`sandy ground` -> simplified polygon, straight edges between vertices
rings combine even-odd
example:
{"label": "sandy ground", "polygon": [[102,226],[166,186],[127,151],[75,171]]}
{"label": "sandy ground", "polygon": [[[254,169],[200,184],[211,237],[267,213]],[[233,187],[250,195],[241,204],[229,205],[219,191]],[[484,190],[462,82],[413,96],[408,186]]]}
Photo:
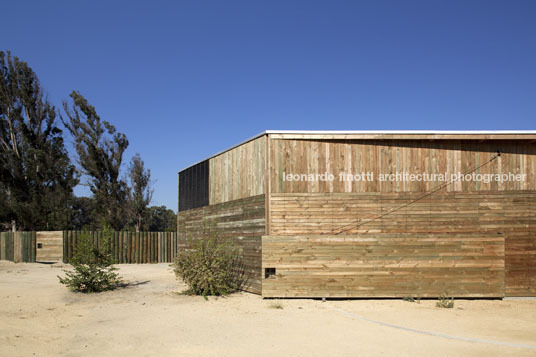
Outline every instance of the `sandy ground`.
{"label": "sandy ground", "polygon": [[[377,356],[445,356],[536,355],[535,349],[461,341],[403,330],[360,319],[356,316],[405,327],[464,337],[536,346],[536,301],[458,300],[454,309],[438,309],[430,299],[419,304],[395,300],[354,300],[326,301],[302,299],[290,300],[264,300],[258,296],[246,293],[236,294],[228,298],[210,299],[180,295],[185,286],[177,281],[167,264],[149,265],[119,265],[120,273],[133,285],[116,291],[87,295],[69,292],[56,278],[66,266],[0,262],[0,356],[166,356]],[[278,303],[283,309],[273,308]]]}

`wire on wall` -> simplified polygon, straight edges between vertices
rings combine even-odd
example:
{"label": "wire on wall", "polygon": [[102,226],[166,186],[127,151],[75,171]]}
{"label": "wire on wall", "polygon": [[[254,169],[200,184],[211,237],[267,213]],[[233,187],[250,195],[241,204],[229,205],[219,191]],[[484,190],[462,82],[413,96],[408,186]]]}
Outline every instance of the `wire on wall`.
{"label": "wire on wall", "polygon": [[[456,180],[450,180],[450,181],[440,185],[431,191],[426,193],[419,197],[391,210],[374,217],[364,222],[356,224],[341,226],[340,228],[332,229],[330,233],[337,235],[360,227],[375,221],[402,209],[406,208],[410,205],[422,200],[423,199],[430,196],[456,182]],[[496,159],[501,156],[501,152],[497,150],[497,153],[487,161],[480,165],[463,173],[463,176],[470,174],[478,170],[484,166],[490,163]]]}

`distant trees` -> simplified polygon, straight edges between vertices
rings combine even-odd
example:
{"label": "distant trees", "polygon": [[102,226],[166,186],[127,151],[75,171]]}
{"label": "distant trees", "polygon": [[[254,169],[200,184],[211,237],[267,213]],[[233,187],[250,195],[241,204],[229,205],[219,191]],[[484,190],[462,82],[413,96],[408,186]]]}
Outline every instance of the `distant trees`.
{"label": "distant trees", "polygon": [[[176,229],[176,214],[165,207],[149,207],[153,192],[150,172],[138,153],[133,157],[125,175],[121,176],[124,153],[129,144],[127,137],[107,121],[101,119],[96,110],[83,95],[76,91],[70,93],[71,102],[63,102],[65,117],[61,116],[47,98],[37,76],[27,64],[7,52],[0,51],[0,230],[99,230],[109,225],[113,230],[136,230],[167,231]],[[73,138],[77,166],[73,164],[64,145],[63,132],[58,126],[58,116]],[[72,190],[80,181],[81,175],[92,193],[92,197],[76,197]]]}
{"label": "distant trees", "polygon": [[123,210],[126,206],[128,191],[126,182],[120,178],[120,170],[124,152],[129,144],[125,134],[118,132],[113,125],[99,117],[95,109],[79,92],[73,91],[70,95],[73,102],[71,109],[66,101],[63,104],[68,120],[62,120],[74,139],[78,160],[79,169],[85,176],[90,189],[94,196],[96,203],[95,209],[96,217],[116,230],[122,229],[125,225],[127,218]]}
{"label": "distant trees", "polygon": [[142,231],[142,227],[148,225],[149,212],[148,207],[152,199],[153,191],[151,187],[151,175],[150,170],[144,167],[144,163],[138,153],[132,159],[131,163],[128,170],[128,174],[130,179],[129,202],[131,215],[136,232]]}
{"label": "distant trees", "polygon": [[79,181],[74,167],[71,163],[65,149],[61,130],[56,125],[56,108],[48,102],[36,75],[26,63],[11,55],[0,51],[0,195],[1,201],[0,222],[8,222],[12,230],[21,229],[31,230],[40,229],[60,229],[67,223],[69,202],[73,197],[73,188]]}
{"label": "distant trees", "polygon": [[95,203],[95,199],[92,197],[75,197],[71,203],[70,208],[70,219],[69,224],[63,229],[76,230],[89,230],[89,231],[102,229],[101,224],[103,222],[98,222],[96,218],[95,211],[96,210]]}
{"label": "distant trees", "polygon": [[147,229],[150,231],[177,231],[177,216],[172,209],[168,209],[164,206],[153,206],[148,208],[149,214],[148,213],[149,220]]}

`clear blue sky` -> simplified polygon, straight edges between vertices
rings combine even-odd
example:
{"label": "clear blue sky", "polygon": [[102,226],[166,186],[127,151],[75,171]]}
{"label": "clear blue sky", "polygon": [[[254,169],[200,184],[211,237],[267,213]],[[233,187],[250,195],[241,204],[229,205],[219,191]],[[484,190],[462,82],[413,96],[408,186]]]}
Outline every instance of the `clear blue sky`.
{"label": "clear blue sky", "polygon": [[7,1],[2,4],[0,47],[28,62],[37,73],[57,107],[73,89],[79,90],[94,105],[101,116],[127,135],[130,145],[125,158],[125,167],[132,156],[138,151],[156,178],[154,204],[177,208],[177,171],[266,129],[325,130],[448,129],[454,130],[536,129],[536,1],[397,1],[192,1],[149,1]]}

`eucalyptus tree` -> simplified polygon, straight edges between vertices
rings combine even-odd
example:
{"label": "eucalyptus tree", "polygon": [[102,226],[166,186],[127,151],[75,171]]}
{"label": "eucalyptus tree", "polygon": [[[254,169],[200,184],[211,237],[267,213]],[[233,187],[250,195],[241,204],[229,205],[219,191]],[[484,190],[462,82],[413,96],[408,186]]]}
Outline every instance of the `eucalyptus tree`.
{"label": "eucalyptus tree", "polygon": [[128,199],[128,187],[126,181],[120,177],[123,155],[129,144],[127,137],[116,130],[115,126],[100,118],[95,109],[80,92],[74,91],[69,95],[72,100],[71,107],[65,100],[63,105],[67,118],[62,117],[62,121],[73,137],[75,149],[77,154],[78,168],[80,172],[85,178],[85,184],[89,186],[95,200],[95,216],[100,223],[109,225],[116,230],[122,230],[128,221],[127,209]]}
{"label": "eucalyptus tree", "polygon": [[48,100],[36,74],[28,64],[7,52],[0,52],[0,222],[7,223],[13,231],[17,230],[62,229],[67,223],[69,215],[69,202],[73,197],[73,188],[79,182],[75,168],[71,163],[65,147],[61,129],[56,125],[57,117],[56,109]]}
{"label": "eucalyptus tree", "polygon": [[145,164],[138,153],[132,159],[128,171],[129,179],[130,179],[129,202],[130,210],[132,219],[136,232],[138,232],[143,228],[147,229],[149,221],[149,211],[148,207],[152,199],[153,194],[150,169],[145,168]]}

